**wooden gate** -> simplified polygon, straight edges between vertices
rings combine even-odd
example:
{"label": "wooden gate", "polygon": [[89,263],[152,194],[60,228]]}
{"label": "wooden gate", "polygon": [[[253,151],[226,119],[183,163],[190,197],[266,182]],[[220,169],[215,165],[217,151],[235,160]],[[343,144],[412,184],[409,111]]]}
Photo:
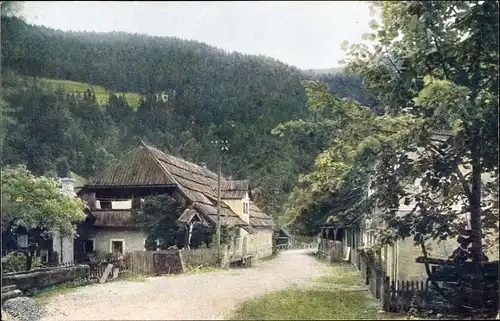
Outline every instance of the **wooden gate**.
{"label": "wooden gate", "polygon": [[154,272],[156,275],[169,274],[178,274],[183,273],[183,268],[182,263],[179,252],[180,251],[175,250],[171,251],[161,251],[153,252]]}

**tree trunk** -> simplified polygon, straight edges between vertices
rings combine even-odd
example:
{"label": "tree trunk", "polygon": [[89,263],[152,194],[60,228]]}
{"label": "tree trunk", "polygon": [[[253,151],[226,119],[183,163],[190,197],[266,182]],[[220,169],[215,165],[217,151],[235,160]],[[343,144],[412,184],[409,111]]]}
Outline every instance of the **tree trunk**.
{"label": "tree trunk", "polygon": [[[476,119],[469,128],[469,132],[471,139],[470,144],[472,170],[471,187],[469,198],[469,204],[471,231],[471,248],[470,252],[472,261],[476,263],[482,261],[483,256],[482,247],[481,200],[481,163],[482,141],[482,131],[481,129],[483,125],[480,120]],[[479,107],[476,102],[480,90],[481,70],[481,63],[480,56],[482,52],[483,40],[482,34],[484,29],[484,24],[483,19],[479,19],[478,31],[470,36],[474,41],[474,48],[471,62],[472,62],[470,73],[471,77],[470,87],[471,91],[470,98],[470,103],[471,114],[475,113]],[[479,6],[479,14],[482,14],[482,6]],[[476,6],[479,4],[476,0]]]}
{"label": "tree trunk", "polygon": [[28,253],[25,253],[27,258],[26,263],[26,271],[30,271],[32,267],[33,259],[33,252],[31,249],[26,252]]}
{"label": "tree trunk", "polygon": [[482,241],[481,202],[481,174],[480,155],[477,150],[472,153],[472,167],[471,190],[469,201],[470,220],[471,230],[471,254],[473,262],[479,262],[483,260]]}

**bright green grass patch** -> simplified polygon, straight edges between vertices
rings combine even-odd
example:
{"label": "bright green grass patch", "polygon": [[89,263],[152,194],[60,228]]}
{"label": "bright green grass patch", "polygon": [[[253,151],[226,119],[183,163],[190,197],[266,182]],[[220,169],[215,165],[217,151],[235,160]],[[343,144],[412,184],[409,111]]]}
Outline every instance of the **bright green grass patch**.
{"label": "bright green grass patch", "polygon": [[[42,78],[36,78],[44,87],[50,88],[53,90],[61,89],[66,92],[75,93],[84,93],[90,88],[94,91],[97,101],[99,105],[103,105],[107,103],[108,97],[111,92],[105,88],[101,86],[95,85],[79,82],[67,80],[54,79]],[[131,107],[136,110],[142,99],[142,97],[140,94],[127,92],[119,92],[114,94],[118,96],[124,95],[127,101]],[[22,77],[25,79],[29,79],[29,77]]]}
{"label": "bright green grass patch", "polygon": [[366,302],[372,300],[367,292],[355,292],[343,291],[337,292],[325,290],[297,290],[293,289],[270,294],[258,299],[248,302],[238,309],[232,319],[239,320],[294,320],[305,319],[309,320],[330,319],[372,319],[377,317],[377,310],[374,306],[366,305]]}
{"label": "bright green grass patch", "polygon": [[290,289],[272,293],[256,299],[248,301],[239,307],[230,319],[239,320],[295,320],[304,319],[308,320],[333,319],[377,319],[378,303],[364,287],[358,271],[346,264],[329,265],[329,271],[328,275],[315,279],[310,287],[302,289]]}

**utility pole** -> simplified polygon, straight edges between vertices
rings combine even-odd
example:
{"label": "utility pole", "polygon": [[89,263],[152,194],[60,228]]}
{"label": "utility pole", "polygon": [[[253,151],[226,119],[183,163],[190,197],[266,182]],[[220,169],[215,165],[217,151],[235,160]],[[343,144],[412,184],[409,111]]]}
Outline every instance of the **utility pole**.
{"label": "utility pole", "polygon": [[218,259],[220,259],[220,255],[221,253],[220,249],[221,241],[221,178],[222,156],[222,152],[228,150],[227,143],[228,145],[228,141],[220,140],[216,140],[211,142],[216,145],[218,150],[218,168],[217,191],[217,216],[216,229],[217,245],[217,249]]}

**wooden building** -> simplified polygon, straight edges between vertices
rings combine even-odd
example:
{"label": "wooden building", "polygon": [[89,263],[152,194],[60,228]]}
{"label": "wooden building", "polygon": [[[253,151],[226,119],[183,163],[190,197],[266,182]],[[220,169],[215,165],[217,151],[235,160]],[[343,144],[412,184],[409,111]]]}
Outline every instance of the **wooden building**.
{"label": "wooden building", "polygon": [[[177,223],[187,231],[192,231],[195,224],[199,222],[215,227],[217,222],[217,174],[204,167],[164,153],[153,147],[141,142],[138,146],[92,179],[79,191],[79,195],[89,206],[91,214],[80,228],[79,255],[83,255],[87,252],[125,252],[145,249],[145,243],[148,236],[133,223],[133,211],[140,211],[142,199],[148,196],[167,194],[175,198],[185,209]],[[238,231],[232,248],[239,253],[253,251],[258,256],[265,256],[272,253],[272,230],[274,226],[274,220],[261,211],[252,201],[249,181],[230,181],[221,176],[221,225]],[[187,246],[192,238],[188,237]]]}

